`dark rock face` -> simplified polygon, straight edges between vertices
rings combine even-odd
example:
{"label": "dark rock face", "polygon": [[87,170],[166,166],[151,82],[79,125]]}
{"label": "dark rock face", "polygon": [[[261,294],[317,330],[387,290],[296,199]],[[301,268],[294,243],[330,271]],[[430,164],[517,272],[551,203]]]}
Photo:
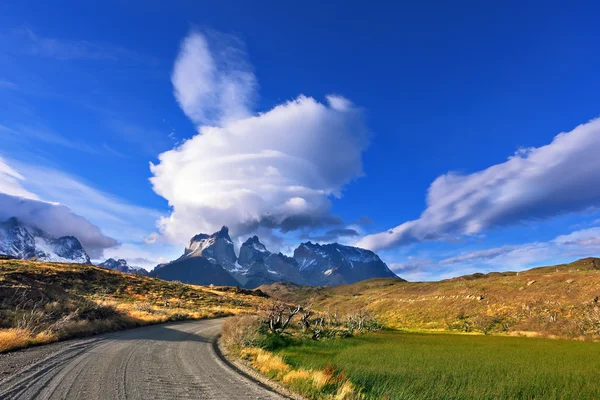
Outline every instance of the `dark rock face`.
{"label": "dark rock face", "polygon": [[256,235],[252,237],[247,239],[241,246],[238,260],[239,265],[243,267],[249,267],[255,262],[259,260],[263,260],[271,255],[271,254],[262,243],[260,243],[259,239]]}
{"label": "dark rock face", "polygon": [[166,280],[200,285],[237,286],[239,285],[235,278],[219,265],[212,262],[202,257],[191,257],[174,261],[155,269],[148,274],[151,276]]}
{"label": "dark rock face", "polygon": [[371,251],[354,247],[341,245],[336,243],[332,244],[322,245],[307,242],[301,244],[294,252],[294,258],[298,263],[300,272],[311,285],[329,286],[354,283],[362,280],[374,278],[388,278],[397,277],[377,255]]}
{"label": "dark rock face", "polygon": [[269,271],[275,272],[280,278],[278,281],[286,281],[301,285],[309,285],[309,282],[301,275],[297,261],[294,258],[285,256],[281,253],[276,254],[271,254],[265,261]]}
{"label": "dark rock face", "polygon": [[199,234],[193,237],[186,247],[182,256],[176,260],[166,264],[157,265],[148,275],[167,280],[175,280],[187,283],[201,285],[236,286],[240,284],[228,271],[235,271],[237,258],[234,251],[232,242],[228,232],[228,228],[224,226],[221,230],[211,235]]}
{"label": "dark rock face", "polygon": [[98,264],[98,266],[109,269],[125,273],[135,274],[142,275],[148,275],[148,273],[145,269],[137,267],[129,266],[125,259],[120,259],[116,260],[111,257],[102,263]]}
{"label": "dark rock face", "polygon": [[229,270],[235,269],[235,264],[237,260],[234,250],[232,241],[229,235],[228,227],[224,226],[221,230],[211,235],[201,234],[194,236],[186,247],[184,254],[180,259],[184,259],[196,257],[203,257],[211,262],[218,264]]}
{"label": "dark rock face", "polygon": [[266,283],[270,283],[288,281],[298,284],[308,284],[299,271],[297,262],[292,257],[287,257],[281,253],[273,254],[262,244],[257,236],[253,236],[245,241],[240,248],[240,255],[238,261],[239,268],[241,269],[235,277],[247,288],[254,288]]}
{"label": "dark rock face", "polygon": [[35,239],[31,233],[15,218],[11,218],[0,224],[0,253],[20,259],[30,259],[38,256],[35,245]]}
{"label": "dark rock face", "polygon": [[86,263],[90,263],[89,258],[79,240],[73,236],[65,236],[56,239],[52,239],[51,243],[53,244],[54,253],[62,258],[69,259],[86,259]]}
{"label": "dark rock face", "polygon": [[269,272],[268,268],[265,264],[264,259],[259,259],[252,264],[248,270],[244,272],[245,282],[244,287],[251,289],[255,288],[265,283],[274,283],[280,281],[280,277],[275,274]]}
{"label": "dark rock face", "polygon": [[79,263],[90,264],[90,260],[85,250],[77,238],[71,236],[67,236],[56,238],[44,231],[40,229],[26,225],[16,218],[11,218],[0,224],[0,254],[2,254],[20,259],[33,259],[42,261]]}

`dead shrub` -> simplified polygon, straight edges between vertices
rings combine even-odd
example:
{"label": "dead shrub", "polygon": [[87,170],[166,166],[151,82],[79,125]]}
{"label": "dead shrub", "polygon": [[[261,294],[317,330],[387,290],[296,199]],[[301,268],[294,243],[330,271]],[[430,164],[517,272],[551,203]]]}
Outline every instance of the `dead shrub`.
{"label": "dead shrub", "polygon": [[260,322],[257,316],[244,315],[230,318],[223,324],[222,333],[222,341],[224,346],[231,351],[235,351],[247,347],[253,347],[257,345],[260,339]]}

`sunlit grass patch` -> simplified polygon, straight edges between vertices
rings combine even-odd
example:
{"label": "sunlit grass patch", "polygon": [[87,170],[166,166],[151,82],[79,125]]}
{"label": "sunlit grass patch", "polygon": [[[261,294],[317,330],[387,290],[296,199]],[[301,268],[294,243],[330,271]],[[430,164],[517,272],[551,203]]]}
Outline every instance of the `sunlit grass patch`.
{"label": "sunlit grass patch", "polygon": [[360,387],[365,398],[372,399],[589,399],[600,399],[600,385],[596,382],[600,368],[600,345],[596,343],[558,340],[486,336],[384,332],[360,336],[353,338],[319,342],[307,341],[279,350],[276,354],[295,370],[324,370],[331,368],[343,372],[355,389]]}
{"label": "sunlit grass patch", "polygon": [[280,355],[258,348],[248,348],[241,351],[241,357],[249,362],[252,367],[262,374],[278,381],[299,393],[312,399],[325,399],[348,400],[358,399],[363,398],[358,389],[346,378],[345,374],[337,371],[330,366],[320,369],[294,369],[288,364],[283,359]]}

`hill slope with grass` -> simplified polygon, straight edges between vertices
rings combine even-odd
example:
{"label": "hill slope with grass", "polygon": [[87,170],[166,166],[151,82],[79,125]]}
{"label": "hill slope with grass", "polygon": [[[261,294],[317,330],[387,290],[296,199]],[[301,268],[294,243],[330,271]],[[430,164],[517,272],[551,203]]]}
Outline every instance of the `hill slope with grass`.
{"label": "hill slope with grass", "polygon": [[600,333],[600,309],[598,301],[600,294],[600,258],[586,258],[567,264],[537,268],[521,272],[510,272],[469,275],[437,282],[405,282],[398,279],[373,279],[353,284],[334,287],[307,287],[284,283],[261,286],[260,290],[274,297],[311,306],[315,309],[330,313],[343,315],[358,310],[368,311],[387,327],[395,329],[414,330],[440,330],[493,333],[505,333],[576,338],[597,337]]}
{"label": "hill slope with grass", "polygon": [[173,320],[198,319],[253,312],[267,300],[262,293],[231,287],[202,287],[118,272],[89,265],[37,262],[18,260],[0,260],[0,352],[63,339]]}

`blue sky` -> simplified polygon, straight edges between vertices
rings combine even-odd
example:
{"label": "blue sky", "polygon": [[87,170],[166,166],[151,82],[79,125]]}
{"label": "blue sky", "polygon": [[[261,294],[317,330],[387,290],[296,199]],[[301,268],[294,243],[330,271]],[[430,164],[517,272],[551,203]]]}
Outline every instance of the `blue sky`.
{"label": "blue sky", "polygon": [[[5,194],[3,212],[41,219],[56,232],[90,236],[83,243],[95,257],[120,256],[147,267],[178,255],[190,234],[228,224],[239,240],[257,232],[272,249],[288,252],[301,240],[337,240],[374,249],[404,278],[433,279],[477,271],[513,269],[575,259],[600,253],[599,169],[596,164],[600,86],[598,5],[531,2],[422,2],[418,4],[339,2],[304,2],[300,5],[259,2],[103,2],[102,6],[69,2],[4,2],[0,11],[0,192]],[[85,217],[87,223],[67,218],[65,212]],[[35,202],[24,206],[19,195]],[[560,132],[570,132],[553,141]]]}

